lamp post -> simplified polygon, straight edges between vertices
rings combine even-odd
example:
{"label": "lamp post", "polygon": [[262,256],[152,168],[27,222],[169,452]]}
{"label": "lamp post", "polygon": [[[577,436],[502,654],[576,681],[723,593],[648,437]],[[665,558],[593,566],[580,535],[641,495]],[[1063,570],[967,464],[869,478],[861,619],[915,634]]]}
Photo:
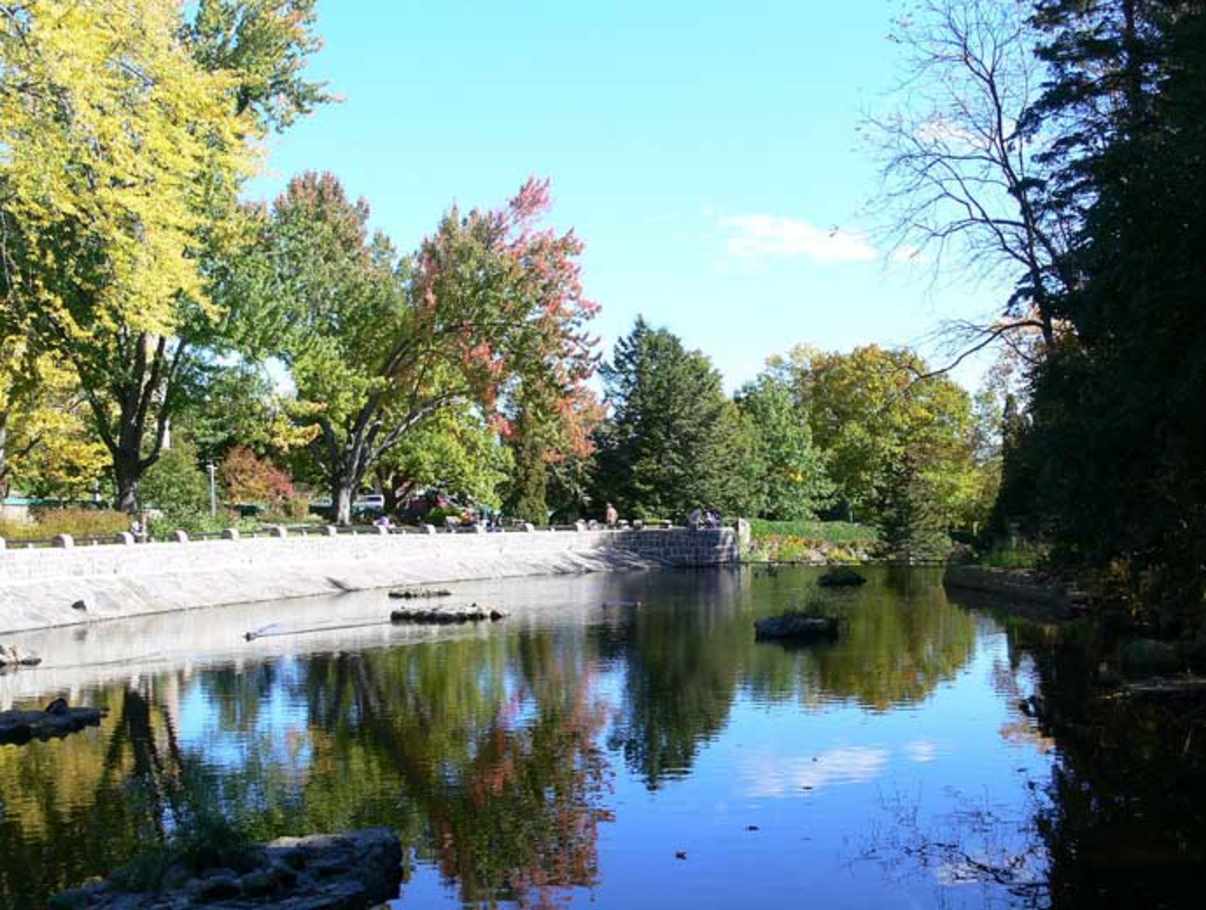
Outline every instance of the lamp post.
{"label": "lamp post", "polygon": [[211,517],[216,517],[216,497],[215,474],[215,466],[212,460],[206,463],[209,475],[209,482],[210,504]]}

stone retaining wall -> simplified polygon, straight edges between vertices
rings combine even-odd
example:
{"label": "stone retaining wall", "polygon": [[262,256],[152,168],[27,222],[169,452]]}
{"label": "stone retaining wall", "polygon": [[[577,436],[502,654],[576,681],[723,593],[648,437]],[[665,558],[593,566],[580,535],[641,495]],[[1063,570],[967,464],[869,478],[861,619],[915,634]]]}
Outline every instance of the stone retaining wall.
{"label": "stone retaining wall", "polygon": [[715,565],[739,561],[740,532],[727,528],[712,530],[541,531],[508,533],[341,535],[182,542],[0,551],[0,632],[45,628],[183,609],[318,595],[342,591],[476,579],[673,566]]}

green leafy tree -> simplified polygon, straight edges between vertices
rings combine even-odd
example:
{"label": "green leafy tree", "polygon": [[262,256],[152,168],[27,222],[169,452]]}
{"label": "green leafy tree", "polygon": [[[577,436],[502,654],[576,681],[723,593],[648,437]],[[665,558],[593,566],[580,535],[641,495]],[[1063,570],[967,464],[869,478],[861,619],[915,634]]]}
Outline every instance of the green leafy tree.
{"label": "green leafy tree", "polygon": [[868,345],[845,354],[823,352],[807,347],[796,347],[784,358],[772,359],[772,368],[791,384],[800,407],[808,414],[814,444],[824,453],[829,473],[839,495],[856,513],[875,520],[891,474],[908,450],[914,453],[949,524],[954,522],[973,475],[974,426],[970,395],[946,376],[930,376],[926,363],[913,352]]}
{"label": "green leafy tree", "polygon": [[742,389],[737,398],[738,407],[749,423],[757,454],[750,466],[752,470],[751,483],[761,517],[776,520],[815,519],[817,511],[829,505],[833,492],[822,453],[813,445],[811,429],[806,413],[798,405],[787,382],[773,374],[764,374]]}
{"label": "green leafy tree", "polygon": [[437,490],[460,502],[497,506],[500,501],[499,491],[511,471],[511,450],[500,441],[497,433],[471,404],[463,403],[445,408],[411,431],[394,447],[384,454],[374,469],[374,477],[385,498],[385,510],[393,514],[411,497],[425,490]]}

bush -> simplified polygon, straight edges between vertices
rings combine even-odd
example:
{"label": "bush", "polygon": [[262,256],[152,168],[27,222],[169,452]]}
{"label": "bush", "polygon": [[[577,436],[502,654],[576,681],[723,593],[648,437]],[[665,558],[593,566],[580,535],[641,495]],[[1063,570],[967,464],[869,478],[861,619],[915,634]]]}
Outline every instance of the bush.
{"label": "bush", "polygon": [[122,512],[105,509],[73,508],[40,508],[32,511],[33,523],[0,521],[0,536],[8,540],[39,540],[52,538],[62,532],[78,538],[95,537],[111,537],[130,529],[130,516]]}
{"label": "bush", "polygon": [[162,453],[158,461],[147,470],[142,479],[139,489],[140,504],[145,508],[154,508],[166,513],[208,512],[210,491],[208,474],[199,466],[195,446],[180,438],[172,448]]}
{"label": "bush", "polygon": [[446,517],[452,517],[464,523],[466,514],[466,510],[458,507],[437,507],[428,511],[422,520],[437,527],[442,527],[445,523]]}
{"label": "bush", "polygon": [[[227,498],[236,503],[257,503],[265,505],[269,511],[292,514],[296,511],[292,503],[298,498],[291,479],[287,473],[265,459],[258,458],[252,450],[244,446],[236,446],[229,451],[219,467],[219,473]],[[307,502],[298,517],[304,517],[309,508]]]}
{"label": "bush", "polygon": [[164,510],[158,515],[149,516],[149,533],[153,540],[171,540],[175,530],[182,530],[191,535],[201,534],[218,533],[228,528],[235,528],[245,532],[252,532],[262,523],[254,519],[241,518],[237,511],[220,509],[216,515],[211,515],[207,508],[203,510],[189,509],[178,509]]}
{"label": "bush", "polygon": [[1019,541],[1013,544],[999,543],[978,557],[976,562],[981,565],[995,568],[1026,569],[1035,568],[1044,563],[1049,555],[1045,546],[1024,541]]}

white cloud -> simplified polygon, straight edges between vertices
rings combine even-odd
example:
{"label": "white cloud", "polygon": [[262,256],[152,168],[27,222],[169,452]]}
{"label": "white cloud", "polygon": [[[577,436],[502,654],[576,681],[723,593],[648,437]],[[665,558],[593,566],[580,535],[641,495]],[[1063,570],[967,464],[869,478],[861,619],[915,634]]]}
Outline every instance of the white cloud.
{"label": "white cloud", "polygon": [[934,760],[937,756],[939,750],[937,744],[931,741],[918,739],[910,742],[904,746],[904,750],[909,759],[917,763],[927,763]]}
{"label": "white cloud", "polygon": [[749,797],[773,797],[796,795],[802,790],[819,788],[827,785],[868,782],[880,775],[888,764],[889,752],[880,748],[853,746],[823,751],[814,758],[787,758],[771,755],[754,756],[743,761],[739,772],[745,785],[744,792]]}
{"label": "white cloud", "polygon": [[835,228],[826,230],[800,219],[763,214],[720,217],[719,225],[730,232],[726,247],[731,256],[742,258],[779,256],[784,257],[804,257],[823,263],[872,261],[877,258],[877,251],[864,234]]}

